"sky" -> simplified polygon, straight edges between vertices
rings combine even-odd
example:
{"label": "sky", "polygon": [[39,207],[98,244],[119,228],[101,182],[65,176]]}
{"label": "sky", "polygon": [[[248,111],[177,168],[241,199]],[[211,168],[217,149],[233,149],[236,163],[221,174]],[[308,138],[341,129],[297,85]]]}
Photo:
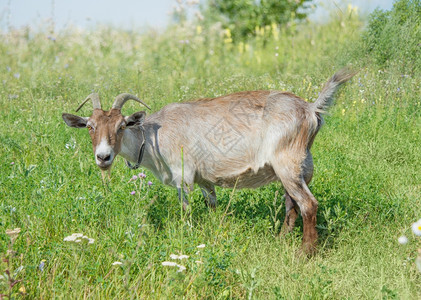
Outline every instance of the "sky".
{"label": "sky", "polygon": [[[98,24],[105,24],[117,26],[126,29],[137,29],[146,27],[163,28],[169,22],[170,18],[169,14],[174,8],[177,3],[176,0],[64,0],[0,0],[0,30],[7,30],[9,26],[15,28],[19,28],[25,26],[38,27],[42,24],[52,24],[50,20],[53,20],[55,29],[58,30],[67,26],[71,25],[82,28],[91,28]],[[349,3],[360,8],[361,12],[368,13],[378,7],[384,9],[390,9],[394,0],[317,0],[313,2],[319,7],[310,17],[316,20],[322,20],[326,15],[327,7],[337,7],[339,3]],[[180,0],[185,3],[192,0]]]}

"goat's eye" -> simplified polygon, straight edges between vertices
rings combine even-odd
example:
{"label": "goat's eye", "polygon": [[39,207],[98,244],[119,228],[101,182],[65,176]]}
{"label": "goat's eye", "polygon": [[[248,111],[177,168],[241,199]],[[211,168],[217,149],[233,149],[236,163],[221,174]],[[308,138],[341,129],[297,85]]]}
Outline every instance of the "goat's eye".
{"label": "goat's eye", "polygon": [[120,127],[121,131],[122,130],[126,129],[126,125],[124,124],[123,123]]}
{"label": "goat's eye", "polygon": [[93,130],[93,127],[89,125],[87,125],[87,129],[90,131]]}

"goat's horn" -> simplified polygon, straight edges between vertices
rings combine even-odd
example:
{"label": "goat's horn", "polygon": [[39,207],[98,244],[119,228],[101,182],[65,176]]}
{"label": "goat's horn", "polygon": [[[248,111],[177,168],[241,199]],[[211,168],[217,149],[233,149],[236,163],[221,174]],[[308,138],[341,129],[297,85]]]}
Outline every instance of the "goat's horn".
{"label": "goat's horn", "polygon": [[135,96],[131,94],[127,93],[122,93],[116,97],[114,102],[112,106],[113,109],[121,109],[123,105],[124,105],[126,101],[131,99],[136,101],[142,104],[149,109],[151,109],[150,107],[141,100]]}
{"label": "goat's horn", "polygon": [[98,94],[96,93],[90,93],[92,94],[88,95],[86,99],[80,104],[76,110],[76,113],[88,100],[92,100],[93,108],[94,109],[101,109],[100,99]]}

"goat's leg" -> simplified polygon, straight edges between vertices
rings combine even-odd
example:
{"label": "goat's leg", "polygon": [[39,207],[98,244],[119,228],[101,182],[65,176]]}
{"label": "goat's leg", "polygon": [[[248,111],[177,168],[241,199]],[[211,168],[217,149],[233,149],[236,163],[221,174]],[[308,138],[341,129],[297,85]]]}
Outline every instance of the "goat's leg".
{"label": "goat's leg", "polygon": [[317,236],[316,225],[316,218],[318,205],[317,201],[313,195],[310,191],[304,179],[291,181],[289,178],[284,178],[282,181],[286,190],[292,197],[296,202],[300,209],[303,220],[303,241],[302,248],[305,253],[312,254],[316,249]]}
{"label": "goat's leg", "polygon": [[206,205],[214,210],[216,210],[215,209],[217,205],[217,201],[215,189],[214,185],[207,183],[199,184],[199,185],[203,194],[205,202]]}
{"label": "goat's leg", "polygon": [[[286,190],[284,195],[285,199],[286,213],[285,220],[281,230],[280,235],[288,233],[293,231],[297,217],[298,217],[298,212],[299,208],[295,200],[291,197]],[[305,159],[303,163],[301,168],[305,182],[308,185],[312,179],[314,167],[313,166],[312,154],[308,151]]]}
{"label": "goat's leg", "polygon": [[316,217],[318,204],[317,201],[309,189],[301,173],[301,164],[295,164],[290,161],[288,166],[288,160],[284,160],[284,164],[280,163],[274,164],[274,168],[284,187],[287,192],[299,207],[303,220],[304,229],[303,230],[303,239],[302,248],[303,252],[310,254],[314,253],[316,249],[317,236],[316,225]]}
{"label": "goat's leg", "polygon": [[281,230],[280,235],[282,235],[293,231],[297,217],[298,217],[298,206],[296,202],[291,197],[288,193],[289,192],[285,191],[285,198],[286,214],[285,218],[284,223]]}

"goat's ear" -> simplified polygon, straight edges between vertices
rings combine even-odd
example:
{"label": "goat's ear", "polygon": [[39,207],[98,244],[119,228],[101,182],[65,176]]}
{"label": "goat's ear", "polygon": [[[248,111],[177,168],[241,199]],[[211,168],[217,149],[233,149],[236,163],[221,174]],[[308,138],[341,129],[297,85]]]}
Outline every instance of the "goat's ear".
{"label": "goat's ear", "polygon": [[137,112],[129,116],[126,116],[125,118],[126,126],[128,127],[139,126],[143,124],[146,114],[144,111],[140,111],[142,112]]}
{"label": "goat's ear", "polygon": [[89,118],[85,117],[81,117],[79,116],[66,113],[63,113],[62,116],[63,119],[66,124],[71,127],[80,128],[85,128],[87,124],[87,122]]}

